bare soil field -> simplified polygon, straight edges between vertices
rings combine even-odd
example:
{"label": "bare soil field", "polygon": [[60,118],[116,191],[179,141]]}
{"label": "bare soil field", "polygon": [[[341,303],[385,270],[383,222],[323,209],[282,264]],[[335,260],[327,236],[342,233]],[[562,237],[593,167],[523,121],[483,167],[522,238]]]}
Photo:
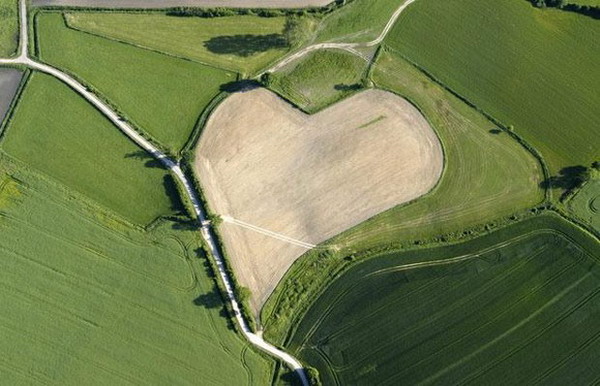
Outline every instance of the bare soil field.
{"label": "bare soil field", "polygon": [[290,8],[321,7],[329,4],[333,0],[32,0],[33,6],[55,6],[105,8],[119,8],[123,9],[132,8],[143,9],[179,7],[187,7],[210,8],[216,7],[239,8]]}
{"label": "bare soil field", "polygon": [[0,125],[4,119],[6,114],[10,107],[13,99],[19,87],[23,73],[19,70],[7,68],[0,68]]}
{"label": "bare soil field", "polygon": [[377,90],[364,91],[313,115],[308,115],[286,103],[275,94],[264,89],[257,89],[232,95],[218,107],[210,118],[202,135],[196,154],[195,170],[201,180],[210,208],[225,219],[219,229],[239,282],[252,290],[251,306],[257,312],[291,264],[308,249],[385,210],[423,195],[433,188],[441,175],[443,167],[443,150],[436,135],[420,112],[408,102],[394,94]]}

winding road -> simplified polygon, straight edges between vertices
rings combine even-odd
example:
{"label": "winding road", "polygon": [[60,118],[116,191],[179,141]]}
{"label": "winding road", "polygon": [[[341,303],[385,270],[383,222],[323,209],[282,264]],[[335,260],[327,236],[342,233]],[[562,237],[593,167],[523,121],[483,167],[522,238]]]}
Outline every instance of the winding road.
{"label": "winding road", "polygon": [[51,66],[35,61],[28,56],[28,35],[27,0],[20,0],[19,5],[20,31],[18,55],[14,58],[6,59],[0,59],[0,65],[22,65],[53,76],[65,83],[91,103],[133,141],[161,162],[166,168],[170,170],[183,185],[201,225],[201,233],[213,256],[217,266],[218,272],[225,287],[228,299],[233,310],[234,316],[243,334],[253,345],[287,364],[300,378],[304,386],[309,386],[308,379],[301,363],[291,355],[266,342],[260,334],[253,333],[249,328],[240,311],[239,304],[234,294],[231,279],[226,271],[223,257],[211,232],[211,225],[207,218],[197,194],[177,162],[173,161],[137,132],[99,98],[83,85],[67,74]]}
{"label": "winding road", "polygon": [[265,73],[272,73],[282,68],[292,62],[311,52],[322,49],[335,49],[344,50],[365,59],[367,58],[356,49],[363,47],[372,47],[381,43],[387,35],[399,17],[405,10],[410,5],[417,0],[408,0],[400,6],[396,10],[386,24],[384,28],[378,37],[372,41],[360,43],[337,43],[329,42],[314,44],[306,47],[284,58],[268,69],[259,74],[258,78]]}
{"label": "winding road", "polygon": [[[309,382],[303,367],[299,361],[289,354],[266,342],[262,337],[262,332],[253,333],[248,326],[240,311],[240,307],[233,290],[232,282],[225,268],[224,260],[211,231],[211,224],[208,220],[195,189],[183,172],[179,164],[167,156],[141,135],[96,95],[72,77],[56,68],[29,58],[28,33],[27,0],[19,0],[19,9],[20,29],[18,54],[15,58],[0,59],[0,65],[14,66],[19,65],[48,74],[62,81],[86,99],[101,112],[125,134],[138,145],[149,153],[171,171],[183,185],[201,225],[201,233],[213,256],[236,320],[243,334],[250,343],[274,357],[286,363],[299,377],[304,386],[308,386]],[[375,40],[365,43],[322,43],[309,46],[283,59],[265,72],[273,72],[310,52],[320,49],[343,49],[361,57],[365,56],[355,49],[362,47],[370,47],[381,43],[399,16],[414,0],[408,0],[396,10],[381,33]],[[314,246],[306,244],[307,249]]]}

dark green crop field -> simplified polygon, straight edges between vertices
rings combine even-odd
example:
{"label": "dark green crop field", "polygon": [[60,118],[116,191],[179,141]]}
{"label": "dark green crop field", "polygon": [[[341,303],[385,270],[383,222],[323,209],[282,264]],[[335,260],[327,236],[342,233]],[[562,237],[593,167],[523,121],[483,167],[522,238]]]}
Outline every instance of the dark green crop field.
{"label": "dark green crop field", "polygon": [[81,97],[59,81],[47,75],[34,73],[23,92],[1,143],[1,148],[15,158],[69,186],[136,224],[145,225],[159,216],[171,214],[181,208],[170,197],[176,193],[166,178],[166,171],[159,167],[146,167],[149,158],[110,122]]}
{"label": "dark green crop field", "polygon": [[525,0],[487,2],[476,0],[418,0],[403,13],[385,42],[425,69],[464,97],[520,134],[542,154],[549,166],[551,173],[555,174],[565,167],[580,165],[587,166],[598,157],[600,142],[598,131],[600,96],[600,23],[592,18],[556,9],[537,9]]}
{"label": "dark green crop field", "polygon": [[18,43],[18,6],[17,0],[0,0],[0,57],[7,57],[15,53]]}
{"label": "dark green crop field", "polygon": [[306,361],[317,367],[326,385],[366,384],[389,385],[422,383],[437,384],[473,383],[478,384],[588,384],[597,381],[600,376],[597,359],[600,354],[600,267],[600,247],[595,240],[555,216],[541,216],[462,244],[436,249],[383,255],[356,265],[334,281],[316,301],[292,333],[286,346]]}
{"label": "dark green crop field", "polygon": [[[102,209],[62,184],[57,184],[8,159],[0,152],[0,299],[1,383],[9,385],[26,384],[94,385],[161,384],[264,385],[269,383],[272,363],[251,349],[228,325],[220,295],[207,271],[205,258],[196,250],[201,246],[199,233],[176,229],[176,223],[164,222],[145,232],[126,223],[111,212]],[[128,180],[118,186],[123,189],[136,182]]]}
{"label": "dark green crop field", "polygon": [[137,126],[154,138],[158,143],[168,150],[175,153],[179,151],[189,138],[202,111],[219,92],[221,84],[236,80],[234,74],[186,60],[176,58],[71,29],[66,26],[62,13],[43,13],[38,15],[36,32],[38,37],[40,56],[42,60],[63,70],[72,73],[86,84],[94,88]]}

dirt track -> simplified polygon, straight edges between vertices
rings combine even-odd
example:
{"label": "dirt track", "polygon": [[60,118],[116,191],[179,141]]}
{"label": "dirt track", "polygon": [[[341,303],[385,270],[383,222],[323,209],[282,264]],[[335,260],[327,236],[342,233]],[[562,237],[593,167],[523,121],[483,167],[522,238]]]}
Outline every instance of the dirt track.
{"label": "dirt track", "polygon": [[[420,196],[430,190],[440,177],[443,165],[443,154],[439,140],[422,115],[408,102],[393,94],[376,90],[365,91],[312,116],[300,112],[269,91],[259,89],[232,95],[218,107],[209,120],[199,144],[195,167],[204,188],[210,207],[217,213],[304,243],[317,244],[387,209]],[[252,306],[258,310],[288,268],[308,248],[245,227],[226,220],[220,229],[238,279],[253,292]]]}
{"label": "dirt track", "polygon": [[2,122],[5,116],[9,109],[13,99],[19,87],[23,74],[21,71],[14,69],[0,68],[0,123]]}
{"label": "dirt track", "polygon": [[80,7],[107,8],[120,8],[124,9],[131,8],[139,8],[149,9],[153,8],[188,7],[213,8],[216,7],[241,8],[293,8],[316,7],[325,6],[334,0],[32,0],[33,6],[57,6]]}

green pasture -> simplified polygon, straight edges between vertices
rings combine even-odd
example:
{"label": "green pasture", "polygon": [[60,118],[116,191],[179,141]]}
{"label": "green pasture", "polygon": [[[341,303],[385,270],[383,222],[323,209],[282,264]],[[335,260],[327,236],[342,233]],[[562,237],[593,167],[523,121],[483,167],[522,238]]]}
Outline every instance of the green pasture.
{"label": "green pasture", "polygon": [[34,73],[23,92],[1,143],[2,149],[15,158],[50,176],[137,224],[145,225],[159,216],[181,210],[175,189],[167,177],[167,172],[148,157],[109,121],[81,97],[59,81],[45,74]]}
{"label": "green pasture", "polygon": [[285,17],[232,16],[211,18],[170,16],[162,13],[156,14],[78,12],[66,15],[67,22],[70,27],[97,35],[204,63],[218,67],[247,74],[253,74],[286,53],[289,49],[283,31],[285,23]]}
{"label": "green pasture", "polygon": [[600,140],[597,134],[600,117],[600,65],[600,23],[592,18],[556,9],[537,9],[526,0],[487,2],[472,0],[419,0],[410,6],[402,15],[387,38],[386,43],[425,69],[438,79],[507,126],[514,126],[514,130],[540,151],[549,166],[551,173],[556,174],[563,168],[578,165],[588,165],[597,158]]}
{"label": "green pasture", "polygon": [[18,44],[18,0],[0,0],[0,57],[8,57],[12,55],[16,52]]}
{"label": "green pasture", "polygon": [[[387,254],[358,264],[336,279],[314,303],[291,334],[285,347],[318,369],[325,385],[368,384],[454,384],[458,383],[491,384],[593,384],[600,375],[600,369],[596,364],[600,351],[600,268],[599,264],[600,247],[597,241],[555,216],[541,216],[460,245],[427,250]],[[412,269],[409,263],[429,262],[429,266]]]}
{"label": "green pasture", "polygon": [[289,65],[281,71],[272,74],[269,83],[270,88],[305,111],[313,113],[363,88],[361,80],[367,68],[368,63],[363,59],[344,51],[320,50],[307,55],[298,62]]}
{"label": "green pasture", "polygon": [[376,39],[379,35],[396,9],[403,4],[406,0],[356,0],[352,1],[323,18],[317,30],[317,41],[366,42]]}
{"label": "green pasture", "polygon": [[[163,384],[262,385],[270,383],[272,362],[254,351],[232,330],[224,311],[224,305],[207,269],[205,257],[197,251],[201,244],[199,233],[177,229],[178,223],[164,222],[145,232],[131,226],[70,190],[12,162],[0,154],[0,268],[3,272],[0,284],[0,333],[2,337],[0,371],[4,384],[116,385],[121,384]],[[128,179],[112,189],[128,189],[136,180]],[[142,177],[151,178],[141,169],[133,169]],[[98,159],[98,171],[102,173],[102,159]],[[95,152],[92,158],[101,157],[101,152]],[[53,152],[49,157],[61,157]]]}
{"label": "green pasture", "polygon": [[234,74],[186,60],[176,58],[71,29],[65,25],[63,15],[56,13],[39,13],[36,18],[36,32],[39,43],[39,55],[42,60],[74,75],[85,84],[93,87],[125,116],[171,153],[178,153],[189,138],[202,111],[218,93],[221,85],[235,80]]}
{"label": "green pasture", "polygon": [[600,233],[600,178],[596,178],[586,183],[581,190],[580,190],[569,200],[567,205],[569,209],[576,217],[581,219],[594,228]]}

